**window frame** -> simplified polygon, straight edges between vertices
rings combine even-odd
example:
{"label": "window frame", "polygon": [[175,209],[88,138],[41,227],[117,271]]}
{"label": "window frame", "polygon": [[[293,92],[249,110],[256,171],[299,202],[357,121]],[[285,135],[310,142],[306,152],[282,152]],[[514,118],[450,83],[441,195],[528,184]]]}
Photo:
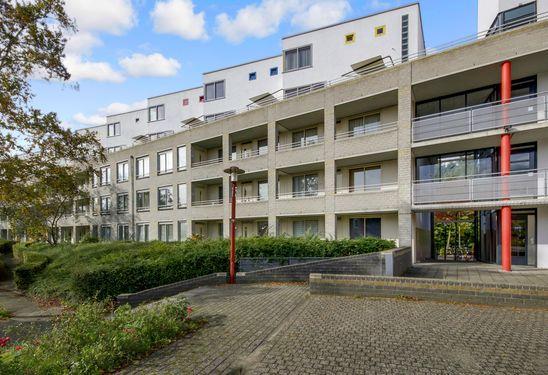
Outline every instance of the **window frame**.
{"label": "window frame", "polygon": [[[137,212],[145,212],[150,211],[150,189],[145,189],[141,190],[137,190],[136,193],[136,208]],[[148,193],[148,204],[149,205],[140,207],[139,204],[139,194],[145,194],[143,193]]]}
{"label": "window frame", "polygon": [[[117,181],[117,183],[121,183],[129,181],[129,162],[130,161],[127,160],[116,163]],[[122,179],[120,176],[120,167],[121,165],[123,167],[122,172],[123,172]]]}
{"label": "window frame", "polygon": [[[165,150],[157,152],[157,174],[160,175],[168,174],[173,172],[173,150],[171,149],[165,149]],[[161,155],[167,154],[169,153],[170,154],[170,158],[166,157],[165,161],[166,165],[166,169],[162,170],[160,169],[161,165],[160,161]],[[171,168],[167,168],[169,163],[169,160],[171,160]]]}
{"label": "window frame", "polygon": [[250,72],[248,75],[248,81],[253,81],[257,80],[257,73],[256,71],[254,72]]}
{"label": "window frame", "polygon": [[[158,240],[164,242],[173,242],[173,222],[158,222]],[[165,240],[164,240],[161,235],[162,234],[161,227],[164,226],[165,226],[166,229],[170,226],[171,227],[171,231],[170,234],[171,234],[170,238],[167,237],[167,235]],[[166,233],[167,234],[168,232],[166,231]]]}
{"label": "window frame", "polygon": [[[207,102],[224,99],[226,98],[226,80],[222,79],[224,80],[220,80],[209,82],[204,84],[204,101]],[[208,99],[207,92],[207,87],[211,85],[213,85],[213,98]],[[222,83],[223,87],[223,94],[222,96],[218,96],[217,89],[217,85]]]}
{"label": "window frame", "polygon": [[[111,169],[109,164],[108,166],[104,166],[100,167],[99,184],[101,186],[109,186],[111,183]],[[104,178],[103,171],[106,171],[106,179]]]}
{"label": "window frame", "polygon": [[[157,188],[157,204],[158,210],[168,210],[173,208],[173,186],[171,185],[164,185],[166,186],[161,186]],[[163,190],[169,190],[170,194],[166,196],[166,204],[164,205],[160,205],[160,198]]]}
{"label": "window frame", "polygon": [[[107,138],[116,137],[121,135],[121,126],[120,122],[115,122],[107,124]],[[111,133],[111,127],[112,127],[114,131],[112,135]]]}
{"label": "window frame", "polygon": [[279,73],[279,69],[276,65],[276,67],[271,67],[269,71],[269,75],[272,77],[273,76],[277,76]]}
{"label": "window frame", "polygon": [[[377,37],[385,36],[387,32],[386,29],[386,25],[382,25],[380,26],[376,26],[374,29],[374,36]],[[380,33],[378,32],[381,31]]]}
{"label": "window frame", "polygon": [[[130,240],[129,224],[127,223],[121,223],[117,225],[117,240],[120,241],[126,241]],[[123,232],[123,236],[121,236],[126,238],[120,238],[120,229],[123,228],[124,228],[122,234]],[[127,230],[127,234],[126,236],[126,232]]]}
{"label": "window frame", "polygon": [[[178,171],[182,171],[187,170],[188,164],[187,152],[187,148],[186,144],[182,145],[177,146],[177,169]],[[180,149],[183,149],[184,147],[184,165],[181,165],[181,156]]]}
{"label": "window frame", "polygon": [[[99,197],[99,210],[101,215],[109,215],[111,214],[112,206],[111,196],[109,195],[103,195]],[[104,207],[103,202],[107,202],[105,210],[103,207]]]}
{"label": "window frame", "polygon": [[[135,240],[138,242],[148,242],[150,237],[149,238],[150,232],[150,223],[146,222],[142,222],[144,223],[137,223],[136,226]],[[147,230],[142,233],[145,233],[145,239],[141,239],[140,232],[141,234],[140,229],[143,228]]]}
{"label": "window frame", "polygon": [[[159,104],[157,105],[156,105],[148,107],[148,122],[156,122],[165,120],[165,104]],[[156,115],[155,114],[156,117],[153,121],[151,114],[151,110],[154,110]],[[162,118],[160,118],[159,113],[160,113],[159,109],[161,108],[164,110],[162,111],[163,115]]]}
{"label": "window frame", "polygon": [[[136,173],[136,179],[141,179],[150,177],[150,156],[148,155],[142,155],[144,156],[140,156],[135,159]],[[143,166],[146,165],[148,170],[146,174],[142,175],[138,173],[140,172],[139,163],[142,160],[147,160],[146,164],[143,164]]]}
{"label": "window frame", "polygon": [[[286,50],[283,51],[283,63],[284,73],[286,73],[314,67],[313,66],[313,45],[311,44],[307,44],[309,45],[305,45],[293,48]],[[300,57],[300,50],[305,48],[309,48],[310,52],[310,64],[306,66],[301,66]],[[294,50],[297,54],[297,58],[296,63],[297,61],[297,67],[292,69],[288,69],[287,64],[286,57],[287,53],[292,52],[294,52]]]}
{"label": "window frame", "polygon": [[[178,208],[187,208],[188,206],[188,196],[187,198],[188,192],[188,186],[186,182],[182,183],[178,183],[177,186],[177,204]],[[184,194],[181,194],[181,190],[180,190],[183,185],[184,187]],[[183,196],[184,198],[184,202],[180,201]]]}
{"label": "window frame", "polygon": [[[116,198],[116,205],[117,213],[127,213],[129,210],[129,193],[125,192],[121,192],[123,193],[117,193]],[[120,208],[120,198],[123,198],[121,197],[125,197],[124,202],[124,207]]]}

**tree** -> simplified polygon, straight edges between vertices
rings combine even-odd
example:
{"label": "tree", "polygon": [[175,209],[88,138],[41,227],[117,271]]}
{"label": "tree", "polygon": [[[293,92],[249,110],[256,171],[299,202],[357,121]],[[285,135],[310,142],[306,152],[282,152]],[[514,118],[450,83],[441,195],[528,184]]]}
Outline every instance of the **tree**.
{"label": "tree", "polygon": [[[104,159],[104,150],[93,134],[87,132],[79,133],[63,128],[55,113],[44,113],[32,106],[33,93],[30,80],[36,77],[47,80],[69,81],[70,75],[63,63],[66,35],[76,31],[75,23],[66,14],[63,0],[0,0],[0,203],[9,212],[19,211],[21,202],[15,202],[14,196],[29,194],[26,198],[32,200],[37,193],[35,207],[40,207],[43,203],[41,194],[51,193],[53,198],[64,191],[54,183],[64,180],[84,174],[90,175],[95,164]],[[14,203],[19,203],[14,209],[8,206]]]}

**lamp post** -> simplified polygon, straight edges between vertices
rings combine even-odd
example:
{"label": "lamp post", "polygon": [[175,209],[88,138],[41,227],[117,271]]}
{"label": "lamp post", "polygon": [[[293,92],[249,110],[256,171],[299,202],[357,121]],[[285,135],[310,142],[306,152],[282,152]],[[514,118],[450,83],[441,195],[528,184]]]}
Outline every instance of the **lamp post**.
{"label": "lamp post", "polygon": [[231,197],[231,209],[230,232],[230,256],[229,260],[230,264],[229,269],[229,284],[235,284],[235,232],[236,210],[236,191],[238,175],[243,174],[245,171],[241,169],[236,166],[232,166],[232,167],[225,169],[224,172],[230,175]]}

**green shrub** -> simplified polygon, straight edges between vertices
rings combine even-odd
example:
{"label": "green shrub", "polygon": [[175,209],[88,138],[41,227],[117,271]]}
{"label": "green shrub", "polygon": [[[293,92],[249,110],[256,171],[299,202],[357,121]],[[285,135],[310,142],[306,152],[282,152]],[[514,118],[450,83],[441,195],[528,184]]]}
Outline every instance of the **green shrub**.
{"label": "green shrub", "polygon": [[83,244],[92,243],[97,243],[99,242],[99,238],[95,237],[90,234],[86,234],[80,239],[79,243]]}
{"label": "green shrub", "polygon": [[0,254],[8,254],[12,253],[13,245],[17,243],[14,241],[8,240],[4,240],[0,239]]}
{"label": "green shrub", "polygon": [[10,272],[2,258],[0,256],[0,281],[4,280],[9,278],[9,272]]}
{"label": "green shrub", "polygon": [[172,298],[150,306],[145,306],[132,310],[128,305],[119,307],[110,317],[103,304],[91,303],[80,305],[75,312],[66,312],[53,326],[51,330],[30,342],[17,342],[0,349],[0,374],[95,374],[112,372],[151,350],[168,343],[180,336],[198,328],[200,324],[189,319],[190,310],[185,300]]}
{"label": "green shrub", "polygon": [[13,272],[14,274],[14,283],[18,289],[25,290],[33,283],[39,273],[43,270],[49,262],[50,258],[40,252],[30,251],[21,252],[21,258],[22,264],[16,267]]}

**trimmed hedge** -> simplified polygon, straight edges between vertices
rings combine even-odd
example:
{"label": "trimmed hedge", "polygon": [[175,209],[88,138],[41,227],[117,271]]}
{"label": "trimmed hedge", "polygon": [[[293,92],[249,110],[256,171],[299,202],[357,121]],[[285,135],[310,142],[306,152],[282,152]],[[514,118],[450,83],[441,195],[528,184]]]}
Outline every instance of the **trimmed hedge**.
{"label": "trimmed hedge", "polygon": [[3,254],[7,254],[12,253],[13,245],[17,243],[15,241],[7,240],[0,240],[0,253]]}
{"label": "trimmed hedge", "polygon": [[34,281],[39,273],[44,270],[46,266],[49,262],[50,258],[38,252],[31,251],[27,252],[24,252],[22,257],[23,263],[15,268],[13,272],[14,276],[14,282],[17,288],[22,290],[26,290]]}

